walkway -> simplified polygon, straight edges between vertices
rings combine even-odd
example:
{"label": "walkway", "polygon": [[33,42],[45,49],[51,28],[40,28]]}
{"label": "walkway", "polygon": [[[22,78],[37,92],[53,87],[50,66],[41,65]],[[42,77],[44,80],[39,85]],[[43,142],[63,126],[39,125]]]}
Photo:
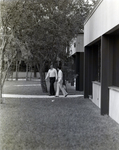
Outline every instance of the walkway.
{"label": "walkway", "polygon": [[[3,93],[6,94],[17,94],[22,95],[20,94],[25,95],[40,95],[38,96],[44,95],[42,96],[46,95],[47,97],[48,93],[43,93],[41,87],[40,80],[35,80],[29,81],[21,80],[19,81],[6,81],[5,85],[4,86]],[[83,95],[83,92],[75,91],[74,87],[72,86],[70,85],[72,84],[67,83],[67,88],[69,95]],[[47,86],[49,90],[49,82],[47,82]],[[55,90],[56,88],[56,82],[55,84]],[[62,95],[61,92],[60,95]]]}
{"label": "walkway", "polygon": [[[119,150],[119,125],[108,116],[101,116],[99,108],[95,105],[88,99],[84,99],[82,95],[79,97],[75,97],[63,98],[64,97],[55,98],[5,98],[4,103],[0,105],[0,150]],[[4,88],[4,93],[6,94],[37,95],[41,93],[40,86],[19,86],[19,87],[15,85],[19,85],[38,84],[40,83],[29,82],[25,82],[19,81],[21,82],[7,82]],[[72,93],[73,91],[72,87],[68,90]],[[77,92],[73,94],[74,96]],[[78,94],[81,95],[81,93]]]}

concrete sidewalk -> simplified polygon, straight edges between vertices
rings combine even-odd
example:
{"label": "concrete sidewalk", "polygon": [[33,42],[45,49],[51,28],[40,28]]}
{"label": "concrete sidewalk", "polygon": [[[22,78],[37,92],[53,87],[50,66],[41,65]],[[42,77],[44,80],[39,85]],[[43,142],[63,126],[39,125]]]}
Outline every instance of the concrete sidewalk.
{"label": "concrete sidewalk", "polygon": [[[49,93],[43,93],[42,90],[40,82],[40,80],[35,80],[35,79],[31,81],[26,81],[22,80],[18,81],[6,81],[3,89],[3,93],[6,94],[20,94],[24,95],[22,94],[29,95],[49,95]],[[83,91],[76,91],[74,87],[70,85],[72,84],[68,83],[65,85],[67,86],[67,90],[69,95],[79,95],[79,94],[83,95]],[[47,88],[49,91],[49,82],[47,82]],[[56,82],[55,84],[55,90],[56,88]],[[62,93],[59,94],[62,95]]]}
{"label": "concrete sidewalk", "polygon": [[[0,104],[0,150],[119,150],[119,125],[108,116],[100,116],[100,109],[95,105],[88,99],[84,99],[82,96],[77,98],[56,98],[52,99],[52,98],[47,99],[43,98],[37,99],[30,98],[28,99],[10,98],[6,98],[4,104]],[[24,88],[28,94],[34,92],[34,86],[29,86],[31,87]],[[23,92],[20,86],[19,92]],[[11,83],[11,88],[12,88],[14,83]],[[13,89],[8,91],[13,93]],[[23,83],[27,86],[29,84]],[[27,88],[29,88],[29,93],[27,89]],[[39,89],[39,86],[36,87]],[[18,88],[16,91],[18,92]]]}

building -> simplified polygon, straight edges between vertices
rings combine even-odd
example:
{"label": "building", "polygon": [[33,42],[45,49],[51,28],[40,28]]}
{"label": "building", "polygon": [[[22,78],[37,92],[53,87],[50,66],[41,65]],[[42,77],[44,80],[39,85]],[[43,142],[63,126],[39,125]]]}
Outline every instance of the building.
{"label": "building", "polygon": [[76,81],[75,86],[77,91],[83,91],[83,84],[84,68],[84,35],[85,34],[81,33],[75,38],[74,38],[72,43],[70,47],[70,55],[74,58],[74,62],[75,70],[74,68],[75,72],[75,83]]}
{"label": "building", "polygon": [[112,118],[119,123],[119,69],[119,0],[99,0],[97,4],[91,13],[90,13],[85,22],[84,29],[84,42],[85,56],[84,81],[84,97],[88,99],[92,95],[92,100],[101,110],[101,115],[105,115],[106,114],[110,116]]}

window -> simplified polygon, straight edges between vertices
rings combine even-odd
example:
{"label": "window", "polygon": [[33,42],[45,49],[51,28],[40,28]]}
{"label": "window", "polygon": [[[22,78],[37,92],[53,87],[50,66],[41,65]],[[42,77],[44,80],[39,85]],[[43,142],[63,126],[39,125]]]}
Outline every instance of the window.
{"label": "window", "polygon": [[74,47],[76,47],[76,43],[74,43]]}

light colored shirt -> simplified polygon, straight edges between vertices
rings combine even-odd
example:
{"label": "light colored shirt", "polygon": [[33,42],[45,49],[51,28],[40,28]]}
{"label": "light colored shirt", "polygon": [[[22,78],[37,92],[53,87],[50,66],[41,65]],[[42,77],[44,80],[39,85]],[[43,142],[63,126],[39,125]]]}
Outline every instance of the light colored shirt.
{"label": "light colored shirt", "polygon": [[49,76],[49,79],[51,77],[55,77],[57,81],[57,72],[55,68],[52,69],[49,69],[47,75],[46,76],[46,80]]}
{"label": "light colored shirt", "polygon": [[59,70],[58,73],[58,82],[64,81],[63,80],[63,74],[62,70]]}

